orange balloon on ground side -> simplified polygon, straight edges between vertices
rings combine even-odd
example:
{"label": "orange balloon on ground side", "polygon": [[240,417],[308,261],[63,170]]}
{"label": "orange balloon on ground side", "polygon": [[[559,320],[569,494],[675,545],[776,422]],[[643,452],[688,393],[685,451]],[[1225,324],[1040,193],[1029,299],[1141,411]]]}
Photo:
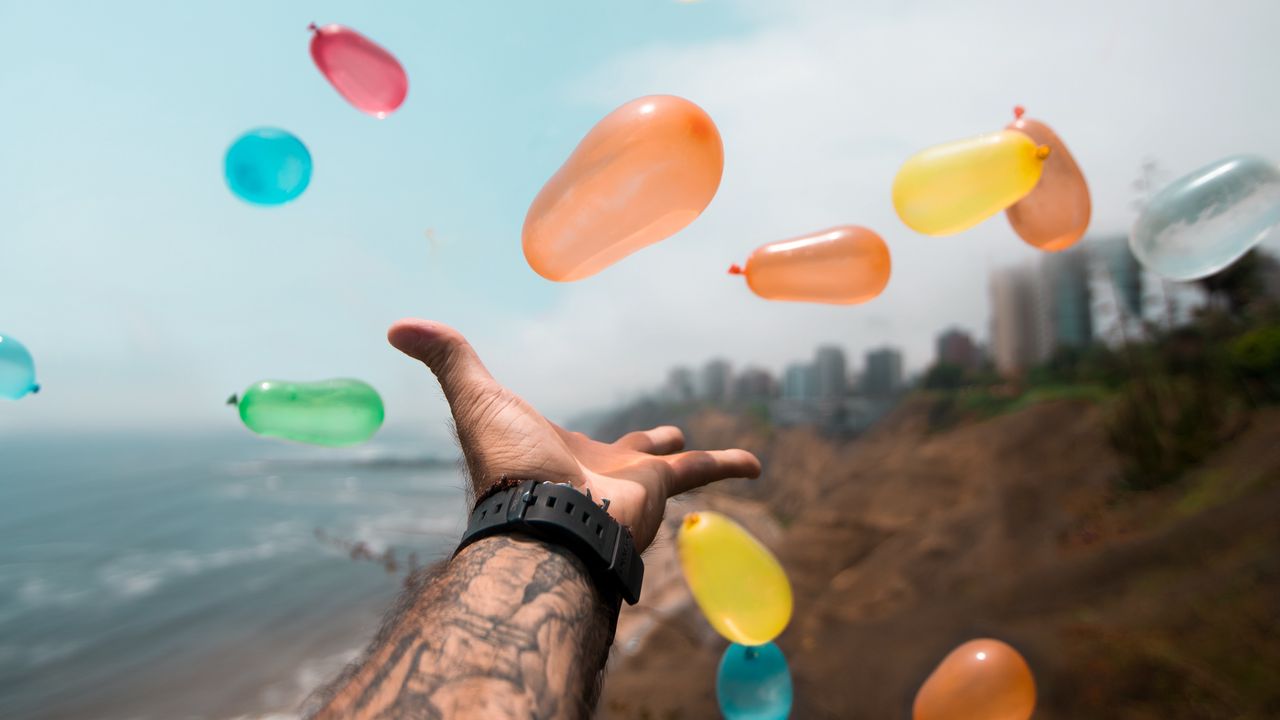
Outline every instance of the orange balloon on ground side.
{"label": "orange balloon on ground side", "polygon": [[767,244],[755,250],[747,260],[745,269],[731,268],[731,272],[745,275],[750,289],[764,299],[837,304],[857,304],[873,299],[881,293],[887,285],[892,270],[888,247],[882,238],[871,230],[857,226],[839,226],[808,235]]}
{"label": "orange balloon on ground side", "polygon": [[1004,642],[992,639],[977,639],[965,643],[948,654],[918,690],[913,707],[913,720],[1029,720],[1034,709],[1036,696],[1034,680],[1026,662],[1016,650]]}
{"label": "orange balloon on ground side", "polygon": [[1006,215],[1015,232],[1027,243],[1042,250],[1056,252],[1072,246],[1082,238],[1088,227],[1091,215],[1091,200],[1088,187],[1081,170],[1061,139],[1045,123],[1020,116],[1005,128],[1023,132],[1039,145],[1047,146],[1051,149],[1045,162],[1041,178],[1035,188],[1025,197],[1006,209]]}
{"label": "orange balloon on ground side", "polygon": [[671,236],[694,220],[708,205],[718,189],[723,169],[723,149],[720,134],[709,116],[694,103],[676,96],[645,96],[622,105],[596,124],[535,198],[528,211],[523,228],[523,249],[530,267],[545,278],[556,281],[572,281],[591,276],[633,252]]}

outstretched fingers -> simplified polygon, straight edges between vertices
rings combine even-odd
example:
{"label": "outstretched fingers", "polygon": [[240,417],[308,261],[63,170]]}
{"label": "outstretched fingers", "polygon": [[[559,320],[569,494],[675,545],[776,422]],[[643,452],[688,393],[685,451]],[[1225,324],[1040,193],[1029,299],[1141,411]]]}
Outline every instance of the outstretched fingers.
{"label": "outstretched fingers", "polygon": [[656,427],[650,430],[630,432],[615,442],[616,446],[626,449],[656,455],[667,455],[684,449],[685,439],[683,433],[678,427],[668,425]]}
{"label": "outstretched fingers", "polygon": [[693,451],[680,453],[669,457],[667,461],[673,472],[669,481],[668,496],[674,496],[718,480],[742,477],[752,478],[760,476],[761,468],[759,460],[750,452],[740,449]]}

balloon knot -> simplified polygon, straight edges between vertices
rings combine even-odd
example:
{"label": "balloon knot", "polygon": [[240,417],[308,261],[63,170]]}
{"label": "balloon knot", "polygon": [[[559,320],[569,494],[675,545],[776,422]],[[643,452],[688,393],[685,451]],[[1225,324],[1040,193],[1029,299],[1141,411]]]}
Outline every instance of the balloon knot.
{"label": "balloon knot", "polygon": [[1021,105],[1015,105],[1013,111],[1016,119],[1021,119],[1025,113],[1025,107]]}
{"label": "balloon knot", "polygon": [[240,402],[237,394],[233,394],[226,400],[226,405],[236,405]]}
{"label": "balloon knot", "polygon": [[748,646],[744,652],[744,657],[749,660],[753,660],[759,658],[759,649],[755,646]]}
{"label": "balloon knot", "polygon": [[731,265],[729,269],[728,268],[728,273],[732,275],[741,275],[745,273],[744,269],[736,263]]}
{"label": "balloon knot", "polygon": [[700,518],[697,512],[687,514],[683,520],[683,525],[686,529],[691,528],[700,522]]}
{"label": "balloon knot", "polygon": [[312,32],[318,32],[319,29],[315,22],[313,22],[308,25],[308,30]]}
{"label": "balloon knot", "polygon": [[32,394],[38,394],[40,391],[40,385],[34,383],[30,390],[31,395]]}
{"label": "balloon knot", "polygon": [[1051,151],[1049,146],[1045,145],[1042,145],[1036,148],[1036,157],[1041,160],[1045,159],[1049,156]]}

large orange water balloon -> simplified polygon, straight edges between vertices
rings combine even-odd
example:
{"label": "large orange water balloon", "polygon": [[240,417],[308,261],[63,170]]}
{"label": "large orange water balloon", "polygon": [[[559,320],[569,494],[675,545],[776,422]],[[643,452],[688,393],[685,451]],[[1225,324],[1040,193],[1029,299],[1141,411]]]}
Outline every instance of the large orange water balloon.
{"label": "large orange water balloon", "polygon": [[891,265],[888,247],[881,237],[869,229],[857,226],[840,226],[796,238],[766,244],[755,250],[749,257],[744,268],[730,267],[730,273],[744,275],[752,291],[765,299],[836,304],[858,304],[874,298],[884,290],[890,277]]}
{"label": "large orange water balloon", "polygon": [[919,689],[913,707],[913,720],[1029,720],[1034,709],[1036,694],[1034,680],[1027,664],[1020,654],[1006,643],[993,639],[978,639],[964,643],[947,655]]}
{"label": "large orange water balloon", "polygon": [[1040,121],[1023,117],[1023,110],[1020,106],[1015,109],[1016,119],[1005,128],[1023,132],[1039,145],[1050,148],[1039,182],[1029,194],[1006,209],[1006,215],[1015,232],[1027,243],[1042,250],[1056,252],[1072,246],[1082,238],[1089,225],[1091,214],[1090,192],[1082,172],[1063,142],[1053,130]]}
{"label": "large orange water balloon", "polygon": [[595,125],[531,203],[523,228],[523,249],[530,267],[548,280],[571,281],[587,278],[630,254],[673,235],[694,220],[712,200],[718,188],[723,170],[723,149],[720,134],[709,116],[699,106],[679,97],[661,95],[638,98],[619,107]]}

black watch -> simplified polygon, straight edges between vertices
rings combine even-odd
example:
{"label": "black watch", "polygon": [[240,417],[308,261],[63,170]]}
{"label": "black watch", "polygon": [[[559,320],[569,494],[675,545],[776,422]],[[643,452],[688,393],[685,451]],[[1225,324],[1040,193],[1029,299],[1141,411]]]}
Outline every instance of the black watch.
{"label": "black watch", "polygon": [[616,594],[631,604],[638,602],[643,576],[643,562],[635,547],[631,532],[607,513],[608,500],[598,507],[588,493],[584,494],[567,484],[525,480],[516,485],[497,492],[485,498],[471,513],[467,528],[454,555],[470,544],[485,537],[512,532],[524,533],[570,550],[583,561],[599,589],[608,594]]}

